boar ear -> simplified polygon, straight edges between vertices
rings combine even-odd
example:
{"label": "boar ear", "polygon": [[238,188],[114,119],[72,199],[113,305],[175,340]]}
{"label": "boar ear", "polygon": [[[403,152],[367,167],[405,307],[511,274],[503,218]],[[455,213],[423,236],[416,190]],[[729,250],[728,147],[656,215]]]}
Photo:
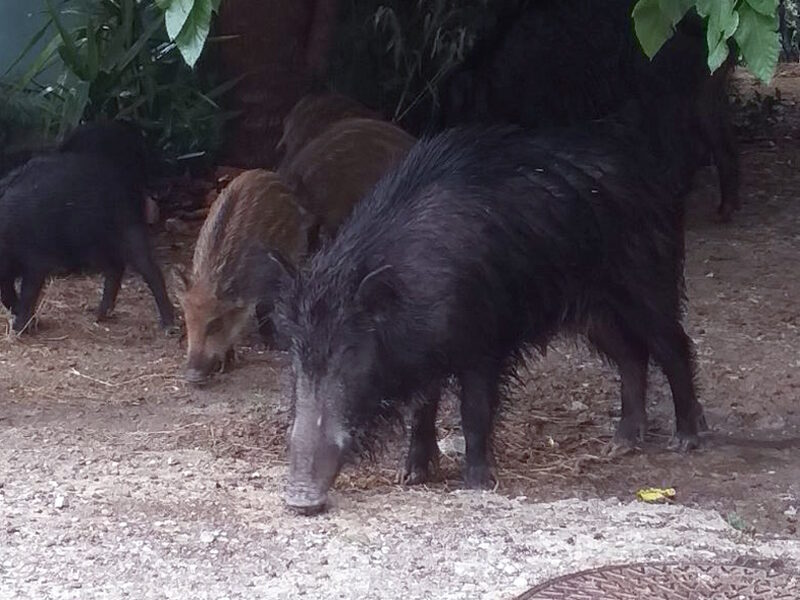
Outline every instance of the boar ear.
{"label": "boar ear", "polygon": [[177,295],[182,298],[186,293],[190,286],[190,280],[183,266],[179,265],[175,265],[172,269],[172,273]]}
{"label": "boar ear", "polygon": [[367,310],[372,313],[377,313],[387,308],[396,301],[399,296],[397,289],[396,278],[396,274],[392,265],[385,265],[368,273],[361,281],[356,293],[356,299]]}

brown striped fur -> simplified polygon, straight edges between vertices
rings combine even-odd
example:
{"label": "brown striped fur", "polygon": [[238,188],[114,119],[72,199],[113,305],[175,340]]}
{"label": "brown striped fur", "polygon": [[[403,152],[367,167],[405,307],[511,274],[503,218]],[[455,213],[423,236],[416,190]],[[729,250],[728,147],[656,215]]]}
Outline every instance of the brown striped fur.
{"label": "brown striped fur", "polygon": [[312,140],[317,137],[333,124],[343,119],[352,117],[379,118],[378,113],[367,108],[352,98],[337,93],[327,92],[307,95],[301,98],[285,118],[283,124],[283,135],[278,143],[277,147],[284,150],[284,155],[278,169],[287,164]]}
{"label": "brown striped fur", "polygon": [[250,170],[239,175],[226,187],[212,206],[201,230],[195,249],[190,279],[184,281],[181,302],[184,311],[188,342],[187,379],[195,383],[202,383],[214,369],[223,363],[252,317],[258,303],[268,301],[278,290],[272,290],[256,291],[269,282],[254,282],[258,277],[254,269],[261,270],[261,266],[253,264],[254,256],[261,256],[258,260],[267,261],[265,251],[276,253],[290,265],[297,265],[308,250],[308,235],[314,221],[311,215],[299,205],[292,193],[275,173],[262,170]]}
{"label": "brown striped fur", "polygon": [[389,169],[403,159],[416,141],[413,137],[398,127],[390,123],[373,119],[353,118],[343,120],[333,125],[299,152],[295,158],[280,171],[285,180],[294,190],[310,211],[322,220],[329,233],[333,233],[350,213],[353,207],[377,182]]}

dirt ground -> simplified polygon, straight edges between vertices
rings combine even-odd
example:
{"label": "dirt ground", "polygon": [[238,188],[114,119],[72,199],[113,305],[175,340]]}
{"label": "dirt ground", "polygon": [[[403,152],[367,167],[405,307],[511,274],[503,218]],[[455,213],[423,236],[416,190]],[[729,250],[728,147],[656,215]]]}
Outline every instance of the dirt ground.
{"label": "dirt ground", "polygon": [[[506,404],[496,436],[499,487],[494,493],[459,490],[458,421],[452,399],[441,416],[442,481],[421,488],[404,489],[393,482],[404,444],[398,433],[376,460],[348,469],[338,481],[331,511],[317,518],[294,517],[282,505],[288,413],[286,357],[251,344],[241,347],[235,368],[201,391],[182,382],[183,342],[159,332],[153,300],[140,279],[127,278],[113,320],[102,325],[92,322],[101,284],[97,278],[60,278],[50,283],[34,335],[0,338],[0,599],[173,598],[510,598],[542,580],[585,568],[642,560],[764,560],[800,571],[800,459],[800,205],[794,193],[800,178],[800,75],[787,67],[775,81],[784,98],[772,121],[741,143],[744,207],[732,224],[718,224],[712,215],[717,195],[713,171],[701,173],[691,199],[687,249],[687,328],[697,347],[700,393],[712,430],[701,450],[683,456],[664,450],[672,425],[672,405],[664,377],[653,368],[649,398],[651,433],[642,452],[608,459],[601,452],[620,414],[616,371],[573,340],[558,341],[544,357],[523,367],[521,384]],[[158,234],[158,253],[164,264],[188,263],[194,237]],[[673,505],[648,505],[635,500],[636,490],[652,486],[676,488]],[[752,81],[740,75],[738,87],[751,96]]]}

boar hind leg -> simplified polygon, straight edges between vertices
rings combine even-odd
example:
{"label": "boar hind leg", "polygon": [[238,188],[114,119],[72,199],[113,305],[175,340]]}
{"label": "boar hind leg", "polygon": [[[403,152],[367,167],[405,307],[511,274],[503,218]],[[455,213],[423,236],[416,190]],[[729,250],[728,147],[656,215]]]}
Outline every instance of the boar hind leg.
{"label": "boar hind leg", "polygon": [[441,393],[441,384],[437,381],[426,392],[419,405],[413,413],[410,443],[402,480],[407,485],[414,485],[427,482],[431,474],[431,466],[435,469],[438,465],[438,449],[436,437],[436,420]]}
{"label": "boar hind leg", "polygon": [[701,443],[698,432],[708,430],[702,406],[697,399],[694,382],[694,362],[692,342],[679,322],[676,321],[662,326],[650,340],[651,352],[655,361],[660,365],[666,375],[672,392],[676,421],[675,435],[670,443],[670,448],[680,451],[685,451],[700,447]]}
{"label": "boar hind leg", "polygon": [[597,320],[593,321],[588,332],[588,338],[595,347],[618,366],[621,382],[622,417],[612,441],[607,450],[612,454],[621,449],[630,449],[643,439],[646,428],[646,398],[647,372],[649,356],[647,347],[630,332],[607,320]]}
{"label": "boar hind leg", "polygon": [[98,321],[102,321],[108,318],[110,313],[113,311],[121,284],[124,272],[124,266],[105,270],[103,292],[100,304],[97,310],[96,317]]}
{"label": "boar hind leg", "polygon": [[174,309],[167,294],[164,279],[161,271],[154,259],[144,232],[129,232],[126,247],[128,264],[141,275],[150,289],[158,308],[161,327],[171,331],[175,326]]}

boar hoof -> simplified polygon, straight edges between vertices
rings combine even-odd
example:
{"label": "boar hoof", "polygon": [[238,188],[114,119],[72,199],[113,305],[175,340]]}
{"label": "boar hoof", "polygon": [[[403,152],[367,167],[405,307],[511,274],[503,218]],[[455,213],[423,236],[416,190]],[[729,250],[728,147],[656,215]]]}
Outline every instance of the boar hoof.
{"label": "boar hoof", "polygon": [[632,452],[640,445],[644,438],[646,424],[644,420],[635,420],[631,419],[627,420],[623,418],[618,425],[617,429],[613,438],[606,446],[603,450],[603,454],[610,457],[621,456]]}
{"label": "boar hoof", "polygon": [[401,470],[398,474],[398,483],[408,486],[420,485],[426,483],[431,479],[429,466],[412,465]]}
{"label": "boar hoof", "polygon": [[464,477],[464,483],[466,488],[480,490],[490,490],[495,488],[497,484],[497,480],[491,468],[487,465],[477,465],[473,466],[467,466]]}
{"label": "boar hoof", "polygon": [[95,316],[95,322],[100,323],[111,320],[115,317],[110,310],[101,310],[103,311],[98,310]]}
{"label": "boar hoof", "polygon": [[698,449],[702,447],[702,442],[697,433],[690,433],[677,431],[673,436],[667,446],[669,450],[684,453],[694,449]]}

